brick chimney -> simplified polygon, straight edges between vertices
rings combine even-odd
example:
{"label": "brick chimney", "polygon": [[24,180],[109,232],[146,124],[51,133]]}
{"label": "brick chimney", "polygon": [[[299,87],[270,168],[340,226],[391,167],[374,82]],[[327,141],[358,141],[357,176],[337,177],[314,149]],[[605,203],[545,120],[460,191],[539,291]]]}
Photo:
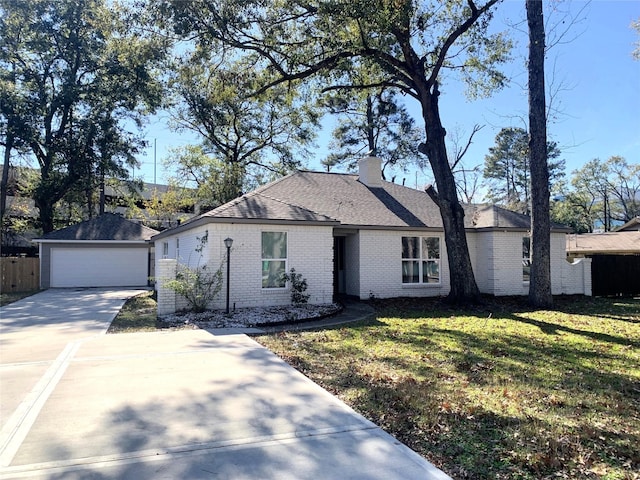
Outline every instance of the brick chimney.
{"label": "brick chimney", "polygon": [[381,168],[381,159],[377,157],[368,156],[358,160],[359,176],[359,181],[369,187],[382,187]]}

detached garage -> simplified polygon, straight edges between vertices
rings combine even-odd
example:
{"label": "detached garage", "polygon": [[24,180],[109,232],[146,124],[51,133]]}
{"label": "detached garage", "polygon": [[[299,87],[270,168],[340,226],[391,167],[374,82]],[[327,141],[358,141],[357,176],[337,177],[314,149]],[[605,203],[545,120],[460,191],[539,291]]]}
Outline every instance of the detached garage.
{"label": "detached garage", "polygon": [[33,240],[40,244],[40,268],[41,288],[96,287],[132,287],[147,286],[149,277],[153,275],[149,268],[154,264],[151,258],[152,252],[149,240],[157,231],[125,219],[118,215],[107,213],[95,218],[48,234],[39,239]]}

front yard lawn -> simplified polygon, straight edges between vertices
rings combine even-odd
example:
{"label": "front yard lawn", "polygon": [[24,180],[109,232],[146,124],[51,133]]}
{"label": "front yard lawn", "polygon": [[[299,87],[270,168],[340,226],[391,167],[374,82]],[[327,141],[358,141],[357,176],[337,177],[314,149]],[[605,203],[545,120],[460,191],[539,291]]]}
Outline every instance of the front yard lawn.
{"label": "front yard lawn", "polygon": [[154,296],[155,292],[149,292],[129,298],[110,325],[107,333],[131,333],[141,331],[155,331],[157,328],[157,304]]}
{"label": "front yard lawn", "polygon": [[437,300],[411,300],[377,301],[377,318],[366,322],[323,331],[287,333],[256,337],[259,342],[455,478],[528,479],[555,478],[639,479],[640,463],[640,299],[560,298],[552,311],[532,311],[515,299],[490,300],[481,308],[457,311]]}

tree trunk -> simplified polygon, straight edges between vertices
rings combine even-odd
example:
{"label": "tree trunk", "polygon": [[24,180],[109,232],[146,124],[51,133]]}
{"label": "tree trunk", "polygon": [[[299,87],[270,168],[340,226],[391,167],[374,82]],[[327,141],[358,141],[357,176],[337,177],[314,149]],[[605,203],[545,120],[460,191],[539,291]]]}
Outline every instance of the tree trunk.
{"label": "tree trunk", "polygon": [[531,178],[531,239],[532,259],[529,298],[529,302],[535,307],[550,307],[553,302],[551,287],[550,258],[550,246],[549,177],[547,159],[546,110],[544,71],[545,38],[542,0],[526,0],[527,19],[529,30],[529,57],[528,72],[529,94],[529,120],[530,134],[529,147]]}
{"label": "tree trunk", "polygon": [[4,226],[4,221],[6,210],[6,201],[7,197],[11,150],[13,147],[13,135],[10,123],[7,127],[7,132],[5,144],[2,178],[0,186],[0,226]]}
{"label": "tree trunk", "polygon": [[458,200],[454,176],[449,166],[445,140],[446,132],[441,123],[438,106],[438,88],[437,83],[433,86],[433,92],[424,92],[421,101],[426,133],[426,141],[419,150],[427,155],[432,168],[438,190],[437,194],[432,188],[426,191],[439,207],[443,223],[450,276],[450,292],[447,299],[455,304],[476,303],[480,300],[480,293],[476,283],[470,258],[464,223],[464,210]]}
{"label": "tree trunk", "polygon": [[39,223],[44,235],[54,230],[54,215],[55,205],[61,197],[57,192],[59,188],[64,191],[63,187],[52,179],[50,175],[50,167],[53,162],[49,155],[39,159],[40,167],[40,178],[34,193],[33,197],[35,205],[39,212]]}
{"label": "tree trunk", "polygon": [[38,198],[36,193],[35,204],[39,211],[39,222],[44,234],[54,231],[54,202],[50,201],[49,198]]}

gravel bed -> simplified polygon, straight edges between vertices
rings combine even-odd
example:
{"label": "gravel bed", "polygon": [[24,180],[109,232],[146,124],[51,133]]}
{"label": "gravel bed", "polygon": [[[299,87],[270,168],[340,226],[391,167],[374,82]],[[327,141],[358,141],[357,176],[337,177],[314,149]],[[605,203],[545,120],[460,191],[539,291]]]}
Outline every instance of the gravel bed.
{"label": "gravel bed", "polygon": [[342,307],[336,303],[331,304],[265,307],[248,308],[238,309],[227,315],[224,310],[216,310],[199,313],[190,312],[178,313],[161,317],[157,320],[167,328],[201,328],[205,329],[216,328],[237,328],[296,323],[323,318],[339,312]]}

